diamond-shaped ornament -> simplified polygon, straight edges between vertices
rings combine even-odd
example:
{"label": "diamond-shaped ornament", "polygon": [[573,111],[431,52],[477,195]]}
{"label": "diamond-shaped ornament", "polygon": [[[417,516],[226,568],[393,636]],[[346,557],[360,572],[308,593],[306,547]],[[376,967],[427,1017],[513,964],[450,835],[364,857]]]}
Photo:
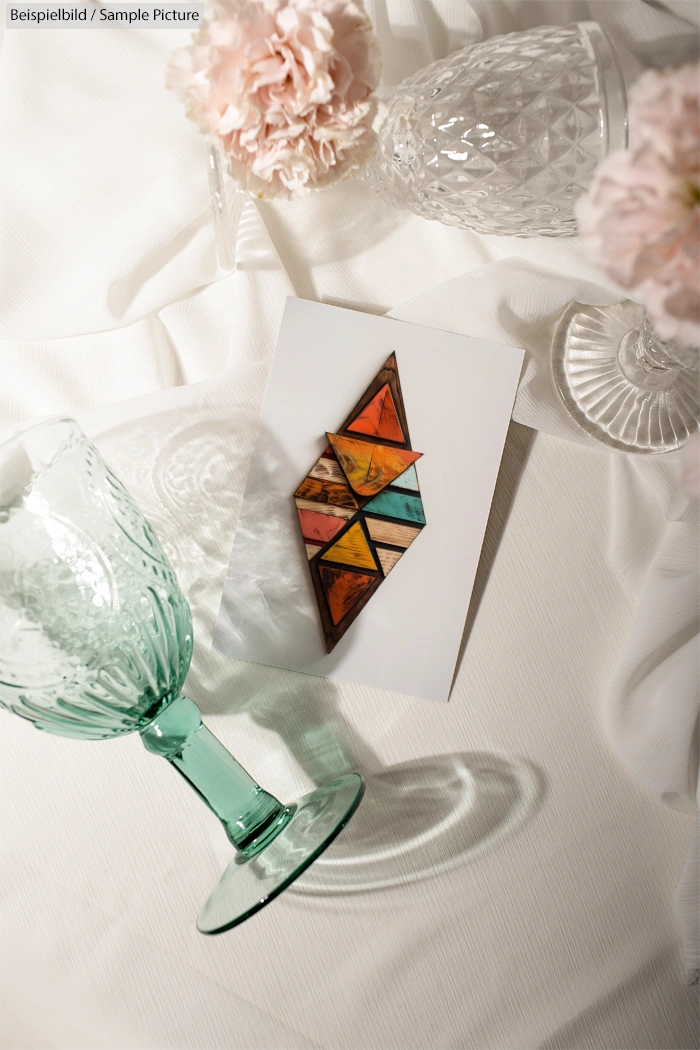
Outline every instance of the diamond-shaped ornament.
{"label": "diamond-shaped ornament", "polygon": [[425,516],[415,463],[423,454],[412,451],[396,357],[392,354],[339,429],[327,433],[328,445],[294,494],[298,517],[312,579],[327,651],[332,650],[425,526]]}

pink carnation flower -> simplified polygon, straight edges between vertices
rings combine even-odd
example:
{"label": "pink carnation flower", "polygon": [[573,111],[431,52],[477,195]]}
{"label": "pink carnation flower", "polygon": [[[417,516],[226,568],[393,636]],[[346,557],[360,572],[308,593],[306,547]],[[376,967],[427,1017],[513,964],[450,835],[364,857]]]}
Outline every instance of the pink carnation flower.
{"label": "pink carnation flower", "polygon": [[373,93],[379,82],[380,67],[377,41],[361,0],[213,0],[208,20],[189,46],[172,54],[166,81],[186,107],[188,117],[228,155],[232,177],[255,196],[295,198],[355,174],[369,161],[375,148],[379,104]]}
{"label": "pink carnation flower", "polygon": [[651,70],[641,76],[631,94],[630,117],[631,149],[610,154],[599,166],[590,190],[577,203],[577,221],[592,260],[620,285],[636,292],[660,338],[700,346],[700,68],[693,64],[663,73]]}

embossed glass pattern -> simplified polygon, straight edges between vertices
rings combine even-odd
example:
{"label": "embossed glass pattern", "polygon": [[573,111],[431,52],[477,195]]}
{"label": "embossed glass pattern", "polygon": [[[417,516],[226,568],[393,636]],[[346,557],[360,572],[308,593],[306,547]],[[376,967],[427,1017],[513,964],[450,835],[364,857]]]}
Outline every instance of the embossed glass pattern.
{"label": "embossed glass pattern", "polygon": [[192,626],[189,608],[177,585],[176,578],[149,523],[140,514],[128,494],[78,428],[67,420],[32,430],[4,458],[0,497],[0,703],[43,730],[86,739],[101,739],[137,730],[178,694],[188,670],[192,652]]}
{"label": "embossed glass pattern", "polygon": [[286,806],[263,790],[203,725],[197,705],[180,693],[191,660],[193,643],[190,610],[155,533],[124,488],[73,420],[56,420],[33,427],[0,445],[0,705],[28,720],[41,730],[81,739],[103,739],[138,730],[146,749],[167,759],[216,814],[237,854],[199,916],[198,928],[211,934],[233,927],[279,894],[320,854],[346,824],[361,799],[364,783],[360,775],[348,774]]}
{"label": "embossed glass pattern", "polygon": [[641,305],[629,299],[607,307],[572,302],[563,313],[554,335],[551,359],[555,383],[566,407],[577,424],[604,444],[623,451],[638,453],[661,453],[680,448],[700,426],[700,353],[698,348],[661,340],[656,334]]}
{"label": "embossed glass pattern", "polygon": [[626,101],[623,81],[612,45],[602,29],[592,21],[558,26],[545,26],[492,38],[461,50],[426,67],[394,88],[385,99],[390,111],[379,135],[378,152],[365,176],[391,204],[441,222],[487,234],[572,236],[577,230],[572,205],[589,184],[596,165],[609,150],[627,144]]}

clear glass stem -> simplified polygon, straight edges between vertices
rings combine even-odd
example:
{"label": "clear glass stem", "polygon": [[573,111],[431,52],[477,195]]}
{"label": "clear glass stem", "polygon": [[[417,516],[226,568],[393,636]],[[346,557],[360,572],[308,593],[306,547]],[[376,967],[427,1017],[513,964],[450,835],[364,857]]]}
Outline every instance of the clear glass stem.
{"label": "clear glass stem", "polygon": [[183,695],[172,702],[140,731],[144,746],[150,751],[167,759],[192,786],[221,821],[228,837],[236,849],[247,856],[258,852],[279,833],[293,815],[293,807],[286,807],[260,787],[204,725],[197,705]]}
{"label": "clear glass stem", "polygon": [[697,431],[700,418],[699,348],[662,340],[649,322],[641,305],[628,299],[619,303],[601,307],[575,302],[570,303],[560,318],[552,343],[552,365],[554,381],[567,409],[577,424],[598,440],[621,451],[649,454],[667,452],[679,448]]}
{"label": "clear glass stem", "polygon": [[216,147],[211,146],[208,159],[208,177],[214,222],[217,255],[220,266],[227,270],[232,270],[236,263],[236,243],[239,225],[245,194],[239,191],[228,174],[226,159]]}
{"label": "clear glass stem", "polygon": [[659,339],[649,321],[645,319],[639,327],[631,329],[621,340],[618,353],[618,359],[621,371],[628,380],[639,388],[650,390],[660,390],[674,382],[678,371],[683,367],[682,363],[669,356],[667,350],[673,352],[675,344],[667,343]]}

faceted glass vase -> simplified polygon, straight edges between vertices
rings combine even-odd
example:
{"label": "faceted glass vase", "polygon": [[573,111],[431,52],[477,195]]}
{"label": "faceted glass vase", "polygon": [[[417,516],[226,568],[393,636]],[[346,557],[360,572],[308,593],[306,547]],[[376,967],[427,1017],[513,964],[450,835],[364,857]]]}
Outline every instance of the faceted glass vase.
{"label": "faceted glass vase", "polygon": [[577,233],[573,204],[588,187],[597,164],[609,150],[626,146],[627,139],[627,110],[625,88],[617,57],[608,37],[596,22],[581,22],[560,26],[545,26],[492,38],[440,59],[398,85],[387,95],[388,115],[379,134],[378,151],[365,177],[392,205],[444,223],[486,234],[565,236]]}
{"label": "faceted glass vase", "polygon": [[203,725],[197,705],[180,693],[193,655],[191,612],[153,529],[74,421],[64,419],[39,424],[0,444],[0,706],[32,722],[39,730],[79,739],[100,740],[138,731],[147,750],[167,759],[217,815],[236,853],[200,914],[197,927],[204,933],[217,933],[236,925],[274,898],[311,864],[347,823],[362,798],[364,783],[361,776],[349,773],[286,806],[263,790]]}

